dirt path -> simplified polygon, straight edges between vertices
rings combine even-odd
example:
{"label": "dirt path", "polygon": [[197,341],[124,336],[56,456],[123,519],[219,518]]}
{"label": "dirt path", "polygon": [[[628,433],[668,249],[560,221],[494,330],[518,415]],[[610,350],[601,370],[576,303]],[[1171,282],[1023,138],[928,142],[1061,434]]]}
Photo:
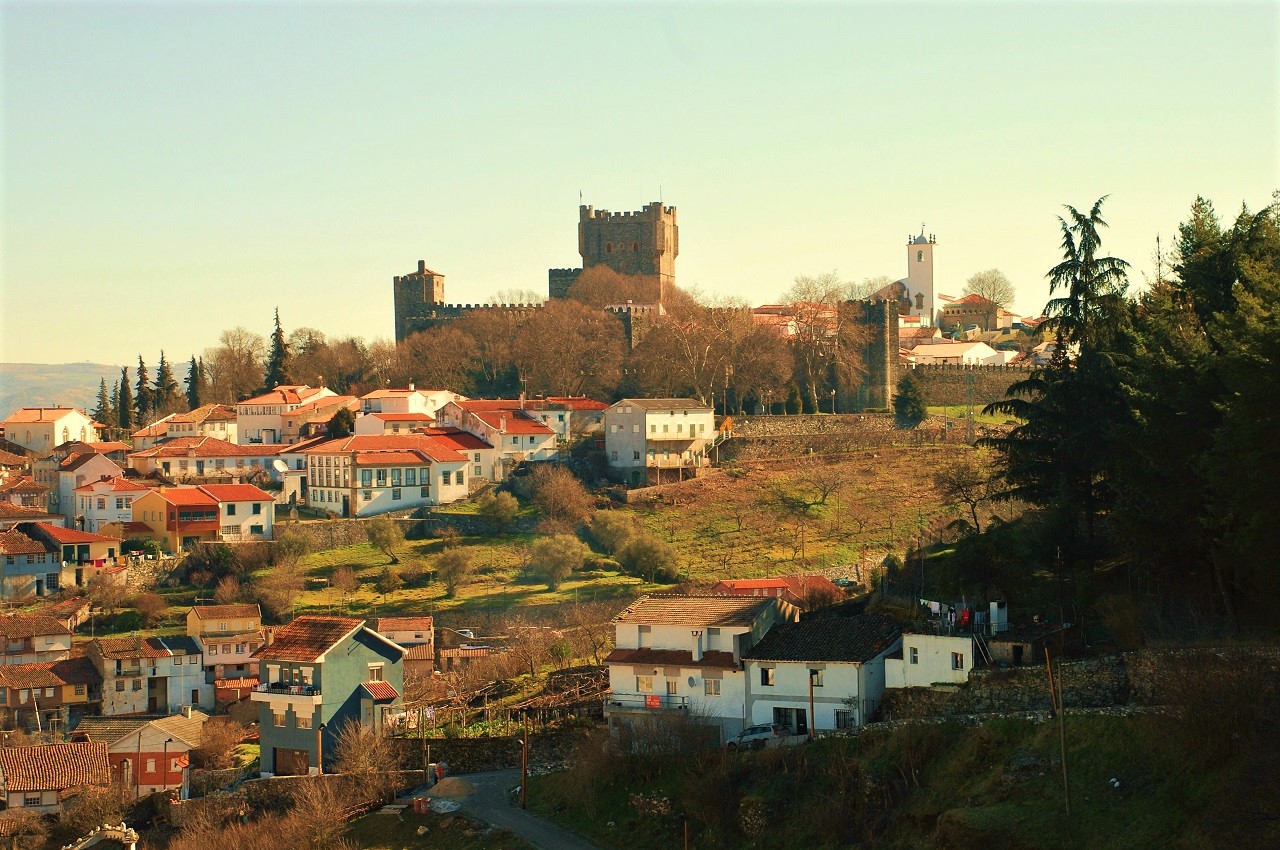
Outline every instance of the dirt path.
{"label": "dirt path", "polygon": [[520,773],[515,769],[491,772],[467,774],[458,776],[475,785],[475,791],[464,798],[458,798],[465,811],[496,826],[508,829],[541,850],[597,850],[594,846],[578,836],[511,804],[508,792],[519,785]]}

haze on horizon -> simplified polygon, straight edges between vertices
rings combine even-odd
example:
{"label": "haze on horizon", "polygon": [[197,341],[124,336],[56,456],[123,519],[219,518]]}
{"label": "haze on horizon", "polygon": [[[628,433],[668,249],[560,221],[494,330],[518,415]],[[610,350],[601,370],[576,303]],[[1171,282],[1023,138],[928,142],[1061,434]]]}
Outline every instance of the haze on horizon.
{"label": "haze on horizon", "polygon": [[3,2],[3,283],[0,287],[0,361],[123,363],[164,350],[179,364],[237,324],[266,333],[277,305],[286,330],[309,325],[331,335],[392,336],[391,277],[414,269],[419,258],[446,275],[448,300],[474,304],[503,289],[545,290],[547,268],[576,266],[577,204],[627,211],[659,198],[680,209],[679,285],[767,304],[798,275],[837,271],[848,280],[905,274],[905,238],[922,227],[937,235],[937,289],[955,295],[973,272],[997,266],[1018,286],[1017,310],[1036,315],[1049,295],[1043,274],[1059,257],[1056,217],[1064,203],[1087,205],[1107,193],[1105,249],[1133,263],[1135,285],[1151,267],[1157,233],[1169,241],[1198,193],[1212,199],[1223,217],[1267,204],[1279,176],[1280,6],[1274,3],[664,5],[418,4],[109,4]]}

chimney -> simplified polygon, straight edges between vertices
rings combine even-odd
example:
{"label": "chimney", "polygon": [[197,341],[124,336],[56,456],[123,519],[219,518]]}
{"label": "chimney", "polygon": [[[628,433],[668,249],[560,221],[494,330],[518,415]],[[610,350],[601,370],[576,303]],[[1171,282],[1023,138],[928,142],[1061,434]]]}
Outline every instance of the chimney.
{"label": "chimney", "polygon": [[520,407],[521,411],[525,409],[525,403],[526,395],[524,391],[522,390],[519,396]]}
{"label": "chimney", "polygon": [[703,654],[703,646],[702,642],[703,630],[692,630],[692,660],[695,662],[701,662]]}
{"label": "chimney", "polygon": [[506,414],[502,413],[500,417],[500,421],[499,430],[505,434],[507,422]]}
{"label": "chimney", "polygon": [[418,273],[424,273],[426,270],[425,261],[420,259],[418,262]]}
{"label": "chimney", "polygon": [[408,385],[408,390],[411,392],[415,391],[415,383],[411,381]]}
{"label": "chimney", "polygon": [[184,705],[181,712],[183,717],[188,718],[192,718],[192,706],[188,705]]}

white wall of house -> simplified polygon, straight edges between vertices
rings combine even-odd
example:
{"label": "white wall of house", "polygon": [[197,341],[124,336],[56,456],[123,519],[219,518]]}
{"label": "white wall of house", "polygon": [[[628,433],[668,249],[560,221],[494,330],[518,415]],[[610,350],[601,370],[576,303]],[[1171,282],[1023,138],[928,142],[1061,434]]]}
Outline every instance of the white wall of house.
{"label": "white wall of house", "polygon": [[6,793],[7,809],[19,809],[23,808],[41,812],[53,812],[59,810],[58,797],[58,792],[54,790],[47,790],[43,791],[13,792]]}
{"label": "white wall of house", "polygon": [[97,439],[97,432],[91,419],[78,410],[70,409],[60,410],[44,409],[42,421],[28,422],[4,422],[5,439],[29,449],[45,453],[66,442],[73,441],[91,442]]}
{"label": "white wall of house", "polygon": [[913,687],[928,687],[937,683],[958,684],[966,682],[975,657],[973,639],[965,636],[906,634],[902,640],[902,657],[886,659],[885,666],[886,687],[894,688]]}
{"label": "white wall of house", "polygon": [[707,446],[715,439],[714,413],[711,407],[651,409],[623,400],[610,407],[604,415],[605,449],[609,466],[618,474],[627,477],[630,469],[655,468],[675,468],[704,465]]}
{"label": "white wall of house", "polygon": [[[896,643],[867,663],[767,661],[748,660],[746,664],[747,714],[751,724],[773,723],[775,708],[804,711],[809,730],[829,730],[854,727],[866,723],[881,701],[885,685],[885,658],[897,647]],[[813,717],[809,716],[809,670],[818,670],[813,691]],[[765,685],[761,672],[766,669],[772,670],[772,685]]]}
{"label": "white wall of house", "polygon": [[[105,455],[94,455],[74,470],[57,472],[58,510],[67,520],[68,527],[75,527],[74,520],[77,513],[81,513],[75,492],[76,488],[92,482],[100,481],[104,477],[117,477],[123,475],[123,469]],[[96,531],[96,527],[85,530]]]}
{"label": "white wall of house", "polygon": [[[313,483],[308,485],[307,502],[311,508],[341,515],[344,497],[349,501],[350,516],[361,517],[422,506],[445,504],[467,498],[471,465],[462,461],[440,461],[414,466],[362,466],[350,471],[350,466],[338,465],[343,462],[350,463],[349,455],[308,456],[317,463],[308,469]],[[331,467],[323,466],[324,457],[331,457]],[[409,484],[411,471],[414,484]]]}
{"label": "white wall of house", "polygon": [[73,523],[76,515],[83,516],[85,520],[83,530],[95,533],[105,524],[130,522],[133,518],[132,513],[132,502],[135,497],[142,495],[144,491],[112,491],[109,484],[100,482],[89,491],[81,490],[75,493],[73,500],[75,504],[73,515],[69,517],[69,524]]}
{"label": "white wall of house", "polygon": [[219,502],[219,532],[222,539],[231,541],[242,540],[273,540],[274,503],[269,501]]}
{"label": "white wall of house", "polygon": [[0,665],[13,665],[50,662],[67,659],[70,654],[72,639],[70,633],[64,634],[38,635],[31,638],[29,645],[25,639],[9,642],[0,658]]}

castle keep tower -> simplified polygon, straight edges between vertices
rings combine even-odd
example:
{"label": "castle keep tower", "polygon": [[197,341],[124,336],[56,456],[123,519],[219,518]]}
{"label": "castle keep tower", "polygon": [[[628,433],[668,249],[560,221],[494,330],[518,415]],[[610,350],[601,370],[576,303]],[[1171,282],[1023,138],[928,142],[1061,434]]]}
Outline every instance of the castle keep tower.
{"label": "castle keep tower", "polygon": [[[663,304],[675,281],[675,259],[678,254],[678,232],[676,208],[663,206],[660,202],[651,202],[637,212],[612,212],[581,205],[578,232],[579,251],[585,270],[602,264],[641,283],[641,302]],[[548,280],[550,298],[563,298],[581,273],[580,269],[550,269]]]}
{"label": "castle keep tower", "polygon": [[393,277],[393,286],[395,325],[395,338],[398,343],[426,326],[424,321],[434,317],[438,308],[444,304],[444,276],[428,269],[423,260],[419,260],[417,272]]}

